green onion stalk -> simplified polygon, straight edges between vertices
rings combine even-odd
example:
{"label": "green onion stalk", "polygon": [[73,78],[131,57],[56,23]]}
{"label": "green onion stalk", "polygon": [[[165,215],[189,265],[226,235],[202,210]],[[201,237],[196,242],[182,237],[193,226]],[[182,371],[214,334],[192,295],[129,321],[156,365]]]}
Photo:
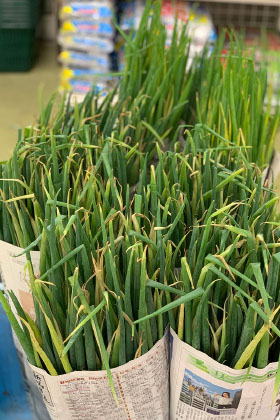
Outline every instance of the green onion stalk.
{"label": "green onion stalk", "polygon": [[[273,312],[279,291],[278,278],[277,240],[280,235],[274,213],[274,206],[278,199],[273,190],[263,187],[261,173],[257,167],[248,163],[235,148],[229,149],[231,169],[218,161],[225,158],[216,151],[207,150],[203,153],[196,149],[196,133],[189,133],[188,149],[183,152],[162,152],[158,146],[159,166],[143,166],[136,192],[131,193],[127,186],[126,201],[122,200],[121,187],[116,178],[109,179],[105,189],[99,183],[85,190],[92,204],[85,209],[78,205],[71,216],[63,217],[61,209],[69,207],[69,202],[58,202],[56,197],[46,204],[49,224],[42,220],[42,234],[24,249],[36,316],[35,322],[25,313],[13,292],[8,292],[21,319],[18,324],[2,294],[1,301],[31,364],[45,369],[52,375],[67,373],[73,370],[93,370],[106,369],[110,380],[110,368],[119,366],[147,352],[163,334],[168,322],[182,339],[194,347],[229,365],[236,365],[232,349],[240,345],[243,325],[250,307],[254,312],[254,335],[264,326]],[[40,272],[36,277],[30,258],[30,252],[40,242]],[[273,318],[270,323],[273,334],[273,345],[278,345],[277,320]],[[275,259],[276,274],[268,281],[271,265]],[[266,292],[271,313],[267,314]],[[235,317],[237,312],[239,323],[235,328]],[[22,221],[23,235],[27,234]],[[228,334],[235,334],[236,341]]]}
{"label": "green onion stalk", "polygon": [[199,62],[195,78],[195,84],[198,88],[193,106],[195,116],[192,118],[197,122],[205,124],[235,144],[248,146],[248,153],[249,161],[257,163],[261,167],[269,163],[273,155],[275,138],[279,124],[279,107],[272,108],[272,90],[267,87],[267,70],[262,64],[256,69],[254,50],[248,51],[241,40],[230,32],[228,41],[223,33],[219,38],[211,53],[206,49],[202,58]]}
{"label": "green onion stalk", "polygon": [[[262,170],[269,158],[278,116],[271,117],[263,111],[264,75],[256,73],[250,60],[242,59],[238,51],[233,50],[224,65],[217,53],[210,58],[209,74],[205,71],[208,58],[185,74],[188,40],[184,32],[179,36],[174,30],[174,42],[167,51],[164,46],[165,33],[160,21],[160,5],[156,6],[150,20],[149,2],[136,36],[127,39],[125,70],[115,90],[100,102],[93,94],[73,108],[63,102],[55,120],[52,115],[53,98],[42,111],[38,127],[24,129],[11,160],[1,166],[0,238],[24,248],[36,316],[34,321],[24,311],[13,292],[8,292],[18,314],[19,322],[15,317],[1,291],[0,300],[31,364],[44,369],[53,376],[77,370],[106,370],[113,390],[110,370],[146,353],[163,335],[168,323],[182,340],[220,362],[237,369],[253,365],[260,368],[279,358],[280,337],[278,308],[280,303],[279,252],[280,227],[275,208],[279,198],[272,188],[263,183]],[[182,134],[179,119],[190,112],[188,100],[193,90],[198,91],[195,127]],[[35,273],[30,257],[30,250],[40,248],[40,273]],[[236,61],[248,86],[240,93]],[[260,87],[254,99],[250,97],[256,85]],[[211,85],[221,87],[218,91],[212,90]]]}
{"label": "green onion stalk", "polygon": [[[160,3],[156,3],[150,19],[149,1],[136,36],[128,40],[125,55],[125,68],[116,87],[104,99],[91,92],[81,104],[77,104],[73,107],[63,97],[60,104],[56,104],[54,94],[45,107],[40,100],[41,109],[40,118],[37,125],[33,127],[26,127],[19,135],[19,139],[11,158],[7,163],[0,166],[0,193],[2,202],[0,208],[0,239],[24,247],[20,227],[19,212],[24,219],[28,235],[27,240],[33,241],[40,233],[37,220],[46,218],[44,211],[46,202],[58,193],[57,201],[65,201],[71,193],[71,204],[76,204],[77,193],[82,183],[80,176],[86,177],[85,173],[98,173],[102,178],[106,176],[99,166],[101,153],[107,154],[114,168],[119,168],[113,172],[124,185],[123,191],[126,192],[126,182],[131,186],[138,182],[143,159],[151,160],[156,152],[156,144],[160,143],[163,148],[170,136],[174,137],[181,116],[188,103],[188,99],[193,83],[193,70],[185,72],[190,42],[185,28],[179,33],[175,27],[171,48],[165,49],[166,31],[160,21]],[[115,146],[113,155],[108,149],[102,150],[109,140],[118,145],[126,144],[126,148]]]}
{"label": "green onion stalk", "polygon": [[[105,154],[113,170],[111,176],[116,176],[122,186],[122,198],[125,199],[127,183],[131,188],[138,184],[142,167],[152,162],[158,164],[157,145],[163,150],[184,150],[186,140],[182,136],[182,130],[190,123],[200,125],[208,134],[201,143],[203,149],[215,149],[221,142],[226,149],[228,145],[239,148],[249,162],[257,162],[262,169],[270,160],[273,150],[274,139],[279,120],[278,113],[271,118],[269,108],[264,112],[263,104],[266,88],[266,78],[264,69],[254,70],[253,57],[244,57],[244,51],[237,41],[232,39],[229,56],[222,58],[223,36],[219,39],[211,56],[206,52],[202,57],[198,57],[190,70],[186,71],[186,66],[189,56],[190,39],[186,35],[186,26],[179,32],[175,24],[171,47],[165,48],[166,31],[160,21],[160,3],[148,1],[138,32],[128,37],[125,52],[125,68],[115,89],[102,99],[92,91],[82,103],[72,107],[63,97],[59,107],[55,106],[55,94],[51,98],[45,107],[42,102],[38,126],[25,128],[20,135],[12,157],[6,164],[0,165],[0,239],[22,247],[36,239],[41,232],[39,219],[46,220],[46,203],[58,194],[57,201],[67,202],[73,206],[77,204],[78,193],[93,174],[107,181],[108,173],[101,162]],[[21,218],[25,220],[27,235],[25,241],[21,232]],[[239,89],[244,81],[244,90]],[[66,208],[61,212],[66,216]],[[256,99],[253,92],[258,92]]]}
{"label": "green onion stalk", "polygon": [[[169,323],[182,340],[220,362],[237,369],[252,365],[261,369],[271,362],[278,361],[279,355],[279,295],[280,291],[279,272],[280,259],[278,254],[280,230],[275,206],[279,200],[278,195],[271,189],[264,186],[260,169],[243,158],[236,148],[228,148],[231,164],[235,161],[236,167],[229,169],[218,161],[223,155],[216,151],[197,152],[195,148],[195,132],[192,137],[193,151],[184,155],[168,153],[168,159],[158,165],[151,178],[151,194],[153,184],[158,203],[157,208],[163,208],[164,215],[176,214],[176,220],[164,223],[159,217],[154,229],[164,238],[168,237],[172,262],[170,266],[164,257],[161,267],[166,271],[170,268],[174,274],[179,269],[173,283],[173,304],[177,303],[177,309],[173,309],[173,320]],[[191,290],[196,290],[202,287],[205,291],[204,295],[187,305],[182,304],[181,298]],[[181,206],[170,208],[171,204],[176,204],[176,194],[183,194]],[[147,282],[151,288],[161,288],[159,282]],[[155,316],[151,314],[135,322],[136,325]],[[164,196],[160,194],[157,187],[165,185]],[[169,312],[169,304],[161,308],[161,313]],[[180,171],[175,170],[178,158]],[[173,189],[169,184],[173,181]]]}

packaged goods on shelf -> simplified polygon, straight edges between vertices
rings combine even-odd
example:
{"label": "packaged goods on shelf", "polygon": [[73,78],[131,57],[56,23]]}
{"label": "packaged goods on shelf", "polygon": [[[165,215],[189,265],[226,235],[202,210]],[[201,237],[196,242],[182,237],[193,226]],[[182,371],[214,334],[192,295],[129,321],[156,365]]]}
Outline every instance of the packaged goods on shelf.
{"label": "packaged goods on shelf", "polygon": [[104,53],[111,53],[114,49],[114,42],[109,39],[104,39],[96,37],[83,35],[73,34],[59,34],[58,38],[58,42],[60,46],[64,49],[75,49],[81,51],[86,51],[90,52],[94,51],[98,52],[102,51]]}
{"label": "packaged goods on shelf", "polygon": [[[187,30],[187,34],[191,37],[192,41],[190,49],[190,58],[188,63],[188,67],[196,55],[201,53],[206,44],[207,43],[216,41],[216,32],[210,15],[203,8],[194,8],[184,1],[179,1],[175,2],[170,0],[164,0],[162,5],[161,16],[162,23],[165,25],[167,31],[166,46],[170,45],[172,38],[173,28],[174,30],[177,15],[177,21],[178,29],[182,28],[184,24],[188,23]],[[145,1],[135,1],[127,4],[121,19],[121,26],[124,31],[128,31],[133,28],[136,30],[139,26],[140,20],[145,7]]]}
{"label": "packaged goods on shelf", "polygon": [[123,12],[121,18],[121,26],[122,30],[126,31],[130,31],[132,28],[136,29],[138,28],[141,21],[141,18],[145,8],[145,4],[144,2],[140,0],[141,1],[132,1],[128,3],[125,3],[124,6]]}
{"label": "packaged goods on shelf", "polygon": [[60,15],[61,19],[72,17],[88,17],[96,19],[111,19],[113,15],[112,6],[112,2],[104,1],[105,2],[91,1],[80,1],[76,2],[70,2],[66,4],[61,8]]}
{"label": "packaged goods on shelf", "polygon": [[88,80],[72,78],[70,78],[66,80],[61,79],[61,86],[65,89],[80,94],[86,94],[94,87],[95,92],[99,93],[100,92],[104,91],[104,95],[105,93],[106,85],[107,84],[98,82],[94,83],[94,81],[92,80]]}
{"label": "packaged goods on shelf", "polygon": [[[212,41],[216,40],[216,32],[211,17],[204,9],[191,7],[187,2],[181,1],[176,2],[169,0],[164,0],[162,5],[161,16],[162,22],[165,26],[167,31],[167,44],[171,38],[175,24],[176,16],[178,20],[177,22],[179,29],[183,24],[188,23],[187,31],[195,44],[200,44],[204,46],[206,42],[210,40]],[[123,15],[121,19],[121,26],[124,31],[128,31],[132,28],[137,29],[139,26],[140,20],[145,7],[145,2],[141,0],[129,3],[125,7]]]}
{"label": "packaged goods on shelf", "polygon": [[102,75],[96,69],[70,68],[66,67],[62,68],[61,75],[61,86],[64,90],[71,91],[79,95],[79,99],[83,99],[82,95],[87,94],[92,88],[94,86],[95,91],[103,96],[106,94],[108,81],[110,78],[106,74]]}
{"label": "packaged goods on shelf", "polygon": [[70,19],[63,22],[61,28],[61,33],[76,33],[95,36],[100,37],[107,37],[112,39],[114,34],[114,28],[112,23],[97,20],[89,19]]}
{"label": "packaged goods on shelf", "polygon": [[61,76],[63,80],[67,80],[76,78],[77,79],[82,79],[86,80],[90,79],[90,80],[98,77],[98,80],[101,81],[103,76],[104,80],[112,80],[112,77],[109,77],[106,73],[102,74],[98,69],[88,69],[84,68],[68,67],[64,67],[61,72]]}
{"label": "packaged goods on shelf", "polygon": [[97,1],[90,2],[88,1],[68,1],[62,7],[60,11],[61,26],[58,37],[58,42],[61,48],[58,60],[63,66],[61,76],[61,89],[72,91],[80,97],[85,94],[94,86],[100,91],[106,90],[106,82],[112,78],[109,75],[112,69],[112,55],[114,51],[114,45],[115,31],[113,23],[114,7],[114,2],[108,1],[101,2]]}
{"label": "packaged goods on shelf", "polygon": [[110,71],[110,60],[108,55],[104,55],[90,54],[86,52],[81,52],[73,50],[63,50],[60,54],[58,59],[62,63],[68,65],[74,65],[87,68],[92,68],[96,70],[105,71]]}
{"label": "packaged goods on shelf", "polygon": [[167,39],[171,39],[174,28],[177,14],[178,20],[178,24],[179,28],[186,23],[188,23],[187,31],[192,40],[194,44],[204,47],[205,43],[210,40],[212,41],[216,39],[216,33],[210,15],[204,10],[200,8],[199,9],[195,9],[189,6],[186,2],[178,1],[175,3],[170,0],[164,0],[162,8],[162,21],[165,26],[167,30]]}

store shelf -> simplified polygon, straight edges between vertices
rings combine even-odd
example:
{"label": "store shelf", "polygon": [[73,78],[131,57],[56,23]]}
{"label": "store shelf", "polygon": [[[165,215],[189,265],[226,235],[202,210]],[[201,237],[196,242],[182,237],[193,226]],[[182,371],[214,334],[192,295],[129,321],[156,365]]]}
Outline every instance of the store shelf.
{"label": "store shelf", "polygon": [[266,0],[265,2],[262,0],[198,0],[197,2],[206,7],[212,17],[216,27],[223,27],[225,26],[230,27],[252,29],[256,30],[263,28],[270,30],[279,30],[280,16],[280,0]]}
{"label": "store shelf", "polygon": [[197,2],[202,3],[210,3],[208,2],[215,3],[228,3],[235,4],[254,5],[258,5],[266,7],[269,6],[280,6],[280,0],[265,0],[265,3],[264,0],[210,0],[212,1],[206,0],[200,0]]}

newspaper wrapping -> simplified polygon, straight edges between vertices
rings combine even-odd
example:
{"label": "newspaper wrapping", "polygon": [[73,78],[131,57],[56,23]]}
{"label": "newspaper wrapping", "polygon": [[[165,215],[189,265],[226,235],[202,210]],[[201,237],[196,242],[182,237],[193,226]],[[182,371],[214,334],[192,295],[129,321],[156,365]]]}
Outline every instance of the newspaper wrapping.
{"label": "newspaper wrapping", "polygon": [[[106,372],[102,371],[94,372],[78,372],[52,377],[43,370],[30,365],[27,361],[26,357],[18,340],[14,337],[15,343],[23,369],[26,383],[30,390],[32,406],[36,408],[36,418],[43,420],[49,418],[46,407],[51,418],[55,420],[149,420],[169,420],[169,332],[166,331],[165,336],[146,354],[118,368],[112,369],[114,383],[119,405],[117,406],[110,388]],[[35,314],[32,296],[30,290],[28,272],[24,270],[26,259],[25,255],[14,258],[21,253],[22,249],[0,240],[0,274],[6,290],[13,290],[24,310],[35,320]],[[39,262],[40,254],[37,250],[30,253],[35,275],[39,274]],[[36,382],[40,391],[38,399]],[[11,301],[11,308],[15,311]],[[44,400],[45,406],[40,403]]]}
{"label": "newspaper wrapping", "polygon": [[280,391],[273,400],[274,386],[278,363],[273,363],[262,369],[251,368],[250,373],[247,369],[235,370],[217,362],[205,354],[193,348],[180,340],[176,333],[171,328],[170,335],[170,420],[250,420],[280,420]]}
{"label": "newspaper wrapping", "polygon": [[[25,254],[19,257],[15,257],[23,251],[22,248],[15,246],[3,241],[0,241],[0,274],[5,290],[12,290],[15,294],[22,306],[25,312],[27,312],[32,319],[35,319],[35,313],[32,295],[30,289],[29,283],[30,283],[28,272],[24,267],[26,262],[26,256]],[[38,275],[39,269],[40,251],[32,251],[30,253],[35,275]],[[12,302],[10,302],[13,310],[14,310]]]}
{"label": "newspaper wrapping", "polygon": [[77,371],[67,374],[56,376],[51,376],[43,370],[32,366],[33,372],[49,413],[52,420],[169,420],[169,334],[167,330],[164,337],[156,343],[150,351],[144,355],[117,368],[111,370],[118,403],[114,399],[107,375],[105,371]]}
{"label": "newspaper wrapping", "polygon": [[274,182],[274,190],[275,188],[278,193],[279,191],[280,185],[279,181],[280,181],[280,154],[279,152],[275,150],[272,157],[270,164],[263,172],[263,182],[267,181],[269,186],[270,185]]}

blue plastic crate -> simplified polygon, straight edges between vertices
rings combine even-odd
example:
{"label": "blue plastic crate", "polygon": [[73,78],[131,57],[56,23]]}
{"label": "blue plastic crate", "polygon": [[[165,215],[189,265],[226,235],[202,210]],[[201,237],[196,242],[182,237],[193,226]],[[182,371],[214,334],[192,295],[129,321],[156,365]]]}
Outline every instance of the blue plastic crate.
{"label": "blue plastic crate", "polygon": [[0,385],[0,420],[34,420],[31,413],[28,399],[18,359],[12,336],[11,327],[0,303]]}

